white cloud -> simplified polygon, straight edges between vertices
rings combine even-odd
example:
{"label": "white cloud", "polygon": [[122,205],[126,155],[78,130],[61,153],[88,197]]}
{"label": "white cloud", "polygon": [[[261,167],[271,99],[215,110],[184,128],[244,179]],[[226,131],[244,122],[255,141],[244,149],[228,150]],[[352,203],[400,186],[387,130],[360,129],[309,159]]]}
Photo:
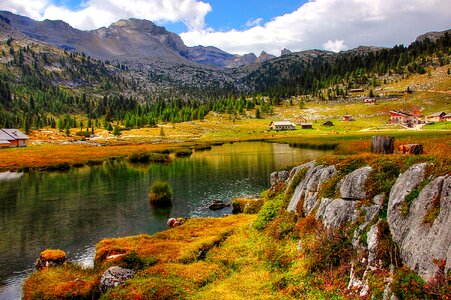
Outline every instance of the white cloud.
{"label": "white cloud", "polygon": [[49,0],[36,0],[32,1],[14,0],[2,0],[0,4],[0,9],[27,16],[34,19],[39,19],[42,13],[49,4]]}
{"label": "white cloud", "polygon": [[53,4],[48,0],[35,0],[31,1],[17,0],[2,0],[0,4],[0,9],[9,10],[16,13],[40,20],[44,19],[61,20],[65,21],[74,27],[81,29],[95,29],[103,26],[107,26],[120,19],[127,19],[131,17],[150,20],[156,22],[176,22],[181,21],[187,25],[188,29],[192,31],[204,28],[204,23],[205,17],[211,10],[210,4],[196,0],[89,0],[82,3],[82,7],[78,10],[71,10],[63,6],[58,6]]}
{"label": "white cloud", "polygon": [[451,28],[451,21],[449,13],[451,9],[451,0],[409,0],[311,0],[292,13],[277,17],[267,23],[244,30],[216,31],[210,28],[182,33],[181,36],[187,45],[213,45],[231,53],[243,54],[250,52],[259,53],[263,50],[276,55],[280,54],[280,49],[287,48],[293,51],[320,48],[334,50],[343,50],[347,44],[349,49],[362,45],[385,46],[391,47],[402,43],[407,44],[413,41],[417,35],[430,31],[443,30]]}
{"label": "white cloud", "polygon": [[340,52],[340,51],[348,49],[343,40],[337,40],[331,41],[333,40],[329,40],[323,44],[323,49],[326,50],[336,52]]}
{"label": "white cloud", "polygon": [[248,22],[248,28],[242,30],[234,29],[226,31],[218,31],[205,25],[205,16],[213,9],[207,0],[85,0],[79,9],[75,10],[53,4],[55,0],[0,0],[0,8],[37,19],[61,19],[80,29],[93,29],[110,24],[122,18],[126,19],[132,17],[150,20],[156,22],[184,22],[189,29],[180,35],[187,45],[213,45],[231,53],[245,54],[250,52],[259,53],[263,51],[276,55],[280,54],[280,49],[287,48],[293,51],[320,48],[336,51],[361,45],[390,46],[401,43],[408,44],[418,35],[429,31],[451,29],[451,21],[449,13],[451,9],[451,1],[445,0],[310,0],[295,11],[275,18],[265,23],[259,18]]}
{"label": "white cloud", "polygon": [[256,19],[252,19],[248,20],[246,24],[244,25],[247,27],[259,26],[260,24],[263,20],[263,18],[258,18]]}

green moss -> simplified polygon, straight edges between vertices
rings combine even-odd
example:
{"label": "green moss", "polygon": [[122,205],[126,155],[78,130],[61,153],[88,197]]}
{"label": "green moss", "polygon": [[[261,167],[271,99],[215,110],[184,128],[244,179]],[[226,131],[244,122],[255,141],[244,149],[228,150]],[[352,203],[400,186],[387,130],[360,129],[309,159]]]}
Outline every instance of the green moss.
{"label": "green moss", "polygon": [[273,200],[269,200],[265,202],[260,211],[255,222],[254,223],[253,227],[258,230],[263,230],[277,215],[279,211],[283,206],[284,204],[283,195],[279,195]]}

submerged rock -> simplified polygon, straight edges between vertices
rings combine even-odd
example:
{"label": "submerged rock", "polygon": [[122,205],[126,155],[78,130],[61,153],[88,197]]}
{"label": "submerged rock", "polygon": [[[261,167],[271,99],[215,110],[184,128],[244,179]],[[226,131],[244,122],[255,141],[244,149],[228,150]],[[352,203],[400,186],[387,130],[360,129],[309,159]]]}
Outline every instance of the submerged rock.
{"label": "submerged rock", "polygon": [[100,280],[100,289],[102,293],[104,293],[109,289],[116,287],[121,284],[135,275],[135,272],[132,270],[124,268],[118,266],[114,266],[109,268],[103,273],[103,274]]}
{"label": "submerged rock", "polygon": [[230,203],[225,203],[224,201],[220,200],[214,200],[209,206],[208,208],[211,210],[215,211],[218,210],[228,207],[230,207]]}

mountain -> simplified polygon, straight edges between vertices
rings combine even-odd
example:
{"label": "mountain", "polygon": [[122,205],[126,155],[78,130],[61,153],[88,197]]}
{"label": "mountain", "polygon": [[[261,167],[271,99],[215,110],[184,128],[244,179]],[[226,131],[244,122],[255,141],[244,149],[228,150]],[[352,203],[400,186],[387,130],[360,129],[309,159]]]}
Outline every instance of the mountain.
{"label": "mountain", "polygon": [[429,32],[421,35],[416,38],[416,42],[422,42],[427,39],[428,39],[433,42],[435,42],[439,39],[443,37],[445,35],[451,35],[451,29],[449,30],[448,30],[440,32]]}
{"label": "mountain", "polygon": [[187,47],[177,34],[167,31],[164,27],[158,26],[150,21],[132,18],[127,20],[119,20],[109,26],[90,31],[79,30],[62,21],[53,21],[49,20],[37,21],[5,11],[0,11],[0,21],[7,23],[27,36],[48,44],[71,51],[83,53],[94,58],[103,60],[136,61],[142,60],[151,61],[161,61],[173,63],[183,63],[187,64],[190,62],[217,67],[226,68],[236,67],[257,62],[263,62],[274,57],[263,52],[259,60],[254,54],[242,55],[244,56],[230,54],[215,47],[207,47],[201,46]]}

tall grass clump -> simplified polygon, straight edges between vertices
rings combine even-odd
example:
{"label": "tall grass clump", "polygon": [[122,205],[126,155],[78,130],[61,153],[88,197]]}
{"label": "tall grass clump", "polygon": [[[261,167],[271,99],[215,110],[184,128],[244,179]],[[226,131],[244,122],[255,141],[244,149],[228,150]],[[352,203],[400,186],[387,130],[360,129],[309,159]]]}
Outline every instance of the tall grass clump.
{"label": "tall grass clump", "polygon": [[149,200],[151,205],[157,207],[166,207],[172,205],[172,197],[173,193],[172,190],[167,182],[161,181],[155,181],[151,186],[149,192]]}

